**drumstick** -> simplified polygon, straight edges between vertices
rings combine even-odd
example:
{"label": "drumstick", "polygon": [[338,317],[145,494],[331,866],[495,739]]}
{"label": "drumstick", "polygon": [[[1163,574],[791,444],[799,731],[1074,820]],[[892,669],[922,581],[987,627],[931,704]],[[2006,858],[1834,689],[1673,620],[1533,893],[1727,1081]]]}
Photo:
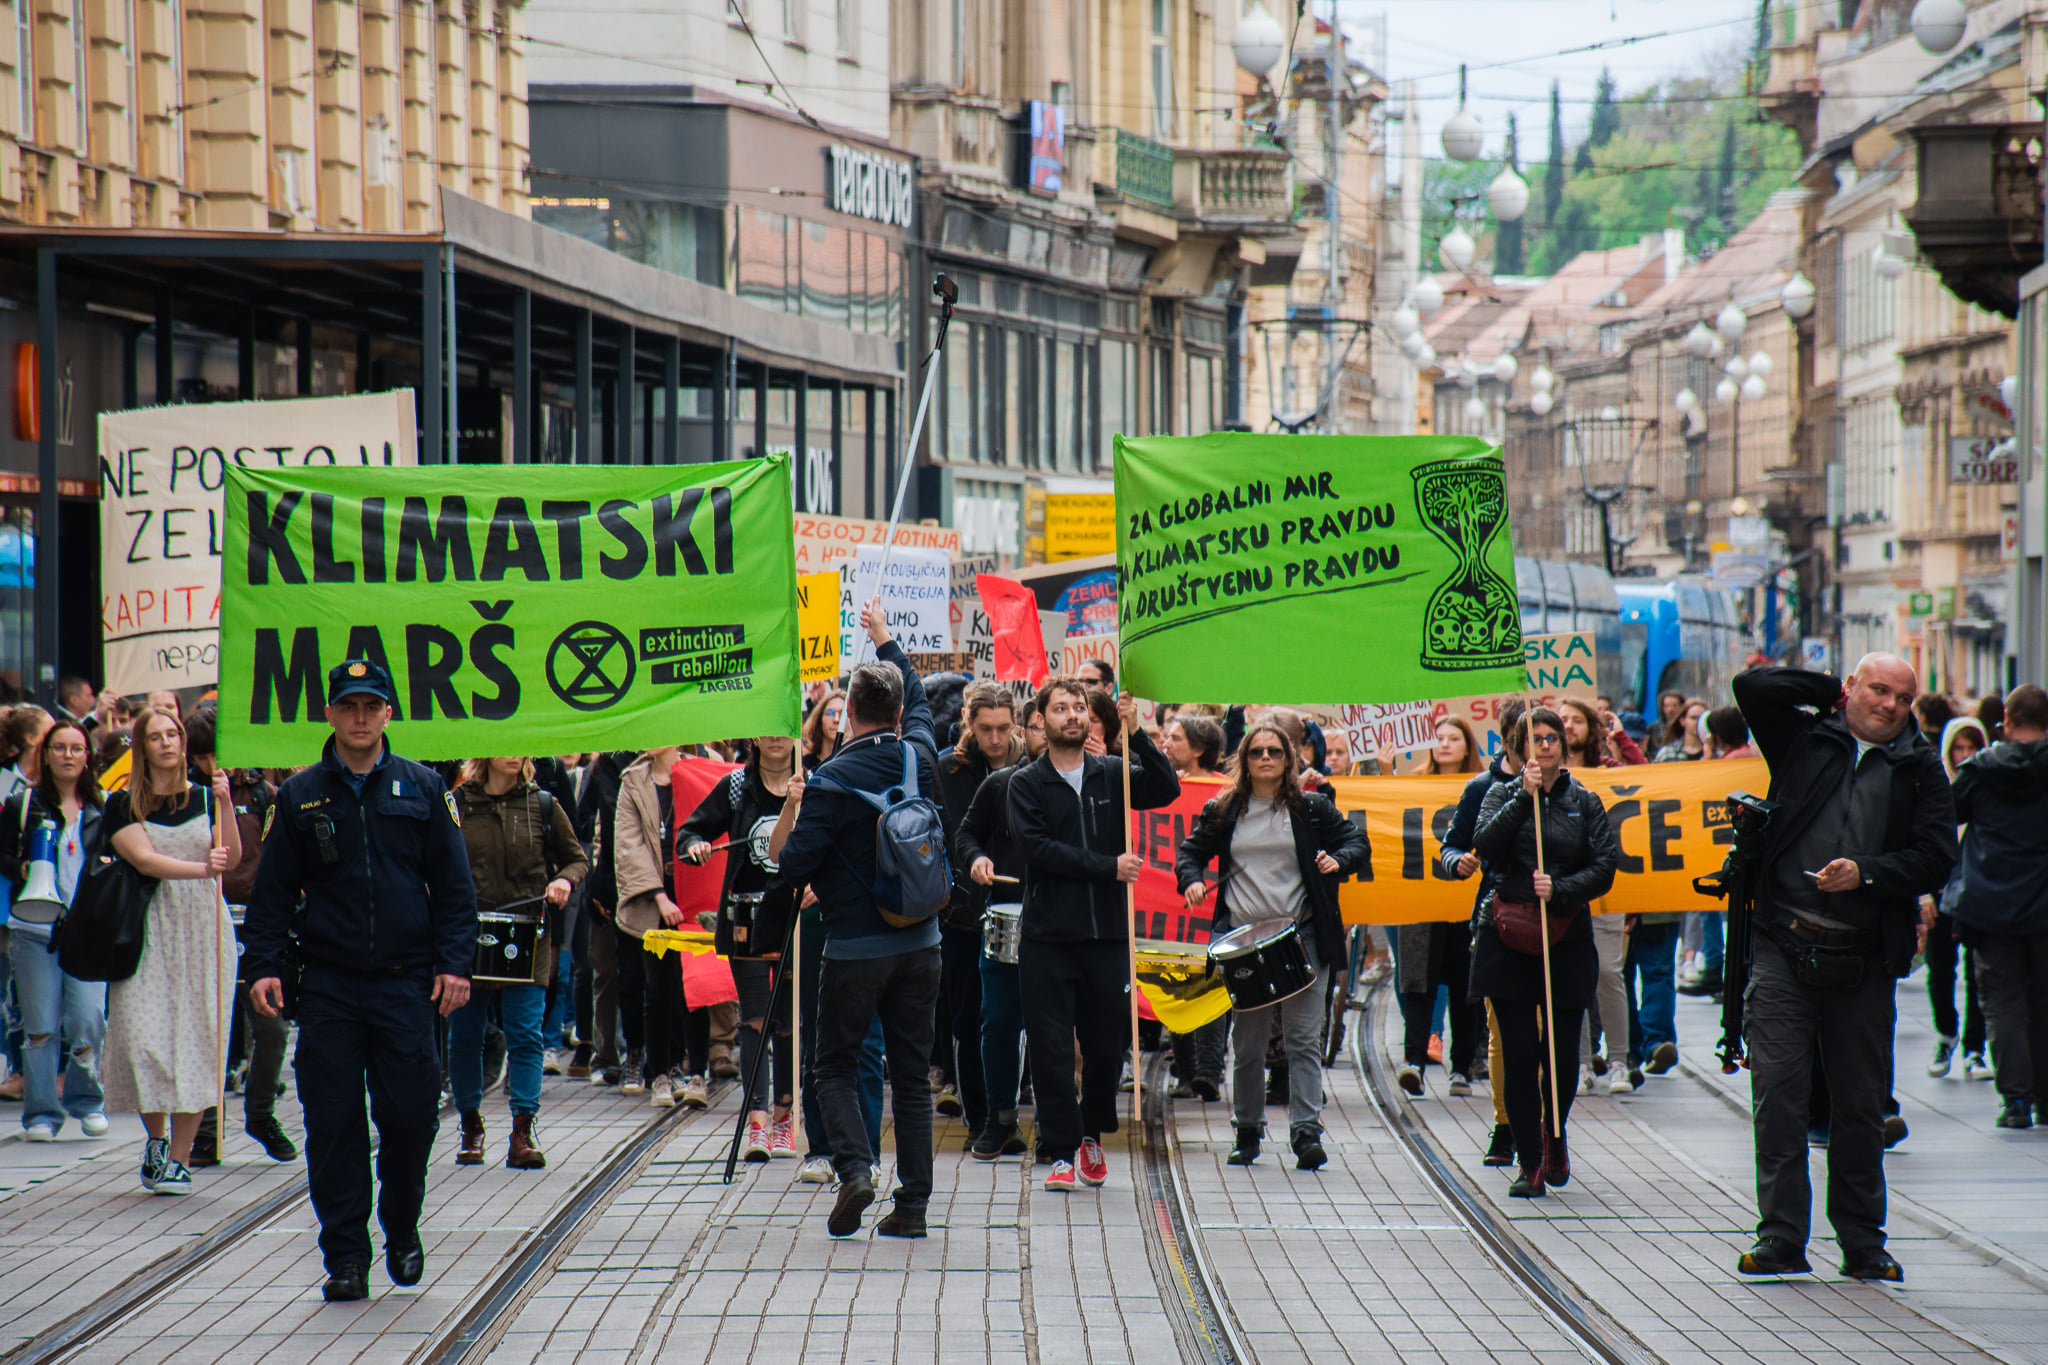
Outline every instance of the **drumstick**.
{"label": "drumstick", "polygon": [[998,874],[991,874],[990,878],[991,882],[1015,885],[1021,884],[1020,878]]}

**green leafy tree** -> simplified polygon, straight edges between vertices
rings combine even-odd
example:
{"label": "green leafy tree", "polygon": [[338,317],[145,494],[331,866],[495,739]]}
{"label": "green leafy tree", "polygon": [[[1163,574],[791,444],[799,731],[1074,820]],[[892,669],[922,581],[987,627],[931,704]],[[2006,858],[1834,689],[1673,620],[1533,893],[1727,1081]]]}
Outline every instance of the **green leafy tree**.
{"label": "green leafy tree", "polygon": [[1554,80],[1551,93],[1548,155],[1543,177],[1543,228],[1555,226],[1561,209],[1566,182],[1566,149],[1563,134],[1559,83]]}

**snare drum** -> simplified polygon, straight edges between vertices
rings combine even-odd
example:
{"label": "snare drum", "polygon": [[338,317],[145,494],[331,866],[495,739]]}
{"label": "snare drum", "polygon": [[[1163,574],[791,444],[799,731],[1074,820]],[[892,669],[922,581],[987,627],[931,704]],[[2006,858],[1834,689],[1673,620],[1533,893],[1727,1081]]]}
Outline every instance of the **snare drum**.
{"label": "snare drum", "polygon": [[732,959],[757,959],[779,957],[779,950],[760,943],[761,908],[765,892],[729,892],[722,903],[721,912],[730,949],[726,955]]}
{"label": "snare drum", "polygon": [[545,916],[520,914],[508,908],[494,911],[479,910],[477,948],[472,977],[473,983],[489,985],[529,985],[535,983],[538,952],[546,931]]}
{"label": "snare drum", "polygon": [[1314,982],[1298,926],[1288,919],[1271,919],[1233,929],[1209,944],[1209,960],[1221,973],[1234,1010],[1242,1011],[1274,1005],[1308,989]]}
{"label": "snare drum", "polygon": [[245,978],[242,966],[246,949],[242,940],[247,906],[230,904],[228,908],[236,943],[236,982],[238,987],[245,987],[250,984]]}
{"label": "snare drum", "polygon": [[983,954],[991,960],[1012,965],[1018,964],[1021,939],[1021,904],[1012,903],[992,904],[986,908],[983,918]]}

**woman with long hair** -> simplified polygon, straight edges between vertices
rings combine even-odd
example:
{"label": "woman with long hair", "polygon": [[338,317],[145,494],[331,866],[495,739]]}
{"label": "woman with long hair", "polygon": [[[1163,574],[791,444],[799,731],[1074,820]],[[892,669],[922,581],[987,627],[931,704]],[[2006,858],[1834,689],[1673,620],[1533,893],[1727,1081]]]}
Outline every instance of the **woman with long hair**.
{"label": "woman with long hair", "polygon": [[1085,693],[1090,714],[1089,733],[1083,747],[1086,753],[1121,757],[1123,751],[1123,736],[1113,694],[1099,687],[1089,686]]}
{"label": "woman with long hair", "polygon": [[[1604,1087],[1610,1093],[1632,1093],[1626,1062],[1629,1014],[1625,967],[1628,944],[1626,917],[1596,913],[1591,920],[1598,960],[1597,1009],[1590,1011],[1580,1039],[1580,1065],[1577,1084],[1583,1093],[1594,1094]],[[1566,766],[1579,769],[1622,766],[1622,760],[1608,748],[1600,707],[1584,698],[1567,697],[1556,709],[1564,724]],[[1604,1046],[1603,1072],[1595,1070],[1594,1035],[1596,1025]]]}
{"label": "woman with long hair", "polygon": [[1434,743],[1420,773],[1430,775],[1457,774],[1475,774],[1484,770],[1486,765],[1481,755],[1474,728],[1460,717],[1447,716],[1436,722]]}
{"label": "woman with long hair", "polygon": [[1669,729],[1670,738],[1658,748],[1652,760],[1657,763],[1701,760],[1705,758],[1705,738],[1701,731],[1701,722],[1709,709],[1703,699],[1689,698],[1683,701],[1678,715]]}
{"label": "woman with long hair", "polygon": [[[467,759],[455,795],[481,913],[524,902],[529,914],[539,912],[533,901],[545,901],[548,918],[563,908],[589,868],[568,811],[534,782],[534,761],[523,756]],[[505,1079],[512,1121],[505,1164],[510,1169],[543,1169],[547,1160],[533,1130],[541,1097],[544,1051],[543,1026],[548,982],[555,972],[554,938],[542,925],[527,985],[480,985],[449,1018],[448,1072],[462,1126],[456,1164],[483,1165],[485,1130],[481,1109],[484,1075],[485,1026],[492,994],[498,997],[506,1051]]]}
{"label": "woman with long hair", "polygon": [[[710,1008],[688,1008],[684,992],[680,954],[657,954],[646,949],[643,936],[652,929],[681,927],[685,915],[675,900],[676,815],[671,772],[682,751],[676,745],[646,751],[622,773],[612,832],[616,854],[618,956],[622,1001],[645,1001],[638,1020],[629,1013],[622,1020],[630,1052],[621,1077],[620,1094],[632,1096],[646,1091],[655,1107],[707,1108],[711,1035]],[[684,1043],[682,1059],[675,1057],[678,1035]]]}
{"label": "woman with long hair", "polygon": [[[713,840],[722,839],[727,850],[716,939],[717,950],[728,956],[739,996],[741,1083],[753,1082],[754,1090],[746,1097],[748,1116],[743,1154],[750,1163],[796,1156],[792,1110],[795,1074],[791,1037],[790,994],[784,991],[774,1024],[772,1109],[769,1094],[770,1077],[757,1071],[756,1059],[762,1054],[775,972],[785,964],[763,960],[761,954],[780,952],[781,943],[740,942],[735,936],[736,922],[728,910],[737,896],[766,896],[778,865],[770,849],[786,837],[800,807],[804,781],[796,759],[796,741],[786,736],[765,736],[755,739],[745,766],[713,786],[677,832],[676,843],[686,861],[701,863],[713,850]],[[754,932],[770,921],[783,925],[794,906],[784,904],[776,915],[756,914]]]}
{"label": "woman with long hair", "polygon": [[[1494,874],[1493,895],[1480,911],[1473,939],[1472,996],[1491,1002],[1502,1049],[1501,1083],[1521,1171],[1509,1190],[1511,1197],[1541,1197],[1549,1185],[1564,1186],[1570,1175],[1565,1129],[1575,1087],[1570,1084],[1583,1014],[1594,1003],[1598,963],[1590,920],[1590,903],[1611,889],[1620,854],[1604,806],[1564,765],[1564,724],[1556,710],[1538,706],[1525,713],[1507,740],[1524,761],[1520,781],[1499,783],[1487,792],[1480,813],[1474,849]],[[1552,1090],[1558,1096],[1554,1124],[1546,1115]],[[1551,932],[1548,942],[1537,936],[1546,917]],[[1547,983],[1551,1018],[1543,1020]]]}
{"label": "woman with long hair", "polygon": [[184,724],[175,712],[145,707],[131,730],[135,767],[128,788],[109,797],[102,826],[111,851],[157,882],[148,910],[148,931],[135,975],[110,987],[102,1076],[108,1109],[141,1114],[148,1135],[140,1175],[145,1188],[160,1195],[186,1195],[191,1189],[189,1161],[204,1109],[217,1102],[225,1067],[226,1006],[234,989],[237,946],[218,878],[241,857],[239,828],[232,818],[220,821],[225,846],[213,846],[214,811],[232,806],[228,774],[217,770],[211,789],[189,782]]}
{"label": "woman with long hair", "polygon": [[[12,884],[13,896],[8,922],[10,959],[24,1035],[25,1094],[21,1122],[28,1141],[54,1141],[68,1116],[77,1118],[88,1137],[105,1136],[109,1126],[96,1064],[106,1034],[106,985],[81,981],[63,972],[50,945],[53,927],[71,901],[88,858],[98,851],[103,801],[90,766],[90,737],[79,722],[68,720],[46,726],[38,750],[39,780],[0,806],[0,862]],[[35,861],[49,861],[51,899],[25,899]],[[60,1038],[69,1055],[60,1059]]]}
{"label": "woman with long hair", "polygon": [[844,726],[847,701],[846,691],[835,689],[829,691],[814,705],[799,729],[806,770],[814,769],[831,757],[838,747]]}
{"label": "woman with long hair", "polygon": [[[1975,951],[1961,942],[1960,926],[1946,910],[1953,894],[1953,883],[1938,897],[1923,898],[1921,907],[1930,1004],[1937,1037],[1927,1071],[1931,1077],[1949,1076],[1959,1049],[1963,1055],[1963,1077],[1969,1080],[1991,1079],[1995,1073],[1985,1057],[1986,1023],[1980,1004],[1974,967]],[[1990,744],[1985,724],[1971,716],[1949,719],[1939,738],[1943,764],[1952,783],[1961,764]],[[1964,1006],[1959,1018],[1955,997],[1959,961],[1964,985]]]}
{"label": "woman with long hair", "polygon": [[1343,930],[1337,906],[1337,878],[1362,865],[1368,853],[1364,836],[1327,798],[1301,789],[1297,746],[1280,725],[1262,721],[1249,727],[1230,765],[1231,787],[1208,803],[1176,854],[1176,878],[1191,910],[1200,907],[1210,891],[1208,865],[1216,863],[1212,937],[1236,927],[1280,919],[1296,924],[1314,976],[1311,987],[1275,1004],[1237,1012],[1234,1022],[1232,1093],[1237,1142],[1228,1162],[1247,1167],[1256,1159],[1264,1123],[1266,1046],[1277,1013],[1288,1056],[1290,1144],[1299,1170],[1318,1170],[1327,1160],[1320,1121],[1326,988],[1332,971],[1344,962]]}
{"label": "woman with long hair", "polygon": [[[24,704],[6,711],[0,722],[0,775],[0,801],[34,785],[39,773],[39,746],[53,719],[39,706]],[[9,1026],[4,1032],[5,1065],[0,1067],[6,1074],[0,1082],[0,1099],[21,1100],[25,1094],[25,1079],[21,1069],[21,1035]],[[4,995],[8,970],[5,958],[0,958],[0,995]]]}

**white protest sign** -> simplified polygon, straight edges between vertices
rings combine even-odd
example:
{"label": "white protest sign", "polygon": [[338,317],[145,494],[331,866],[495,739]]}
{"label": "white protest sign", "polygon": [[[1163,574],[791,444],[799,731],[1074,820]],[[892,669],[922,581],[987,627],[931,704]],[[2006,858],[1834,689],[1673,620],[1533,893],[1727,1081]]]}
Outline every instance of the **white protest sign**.
{"label": "white protest sign", "polygon": [[1434,701],[1389,704],[1343,705],[1337,708],[1343,726],[1346,743],[1353,762],[1364,762],[1375,758],[1390,759],[1393,755],[1429,746],[1434,742]]}
{"label": "white protest sign", "polygon": [[951,565],[950,611],[953,649],[973,655],[974,676],[979,679],[994,679],[994,640],[992,623],[982,606],[976,576],[982,573],[995,574],[997,562],[993,555],[954,560]]}
{"label": "white protest sign", "polygon": [[415,465],[418,457],[413,395],[410,389],[355,396],[172,406],[108,413],[99,418],[102,572],[102,621],[106,688],[124,694],[207,685],[217,682],[223,487],[228,464],[262,467]]}
{"label": "white protest sign", "polygon": [[[851,561],[861,546],[879,546],[889,534],[886,522],[798,512],[793,520],[798,575],[835,569]],[[959,552],[959,530],[919,524],[899,524],[893,542],[899,548],[937,549],[951,554]]]}
{"label": "white protest sign", "polygon": [[944,549],[916,549],[897,546],[889,555],[885,579],[875,588],[883,550],[880,545],[863,545],[853,559],[841,562],[841,667],[850,671],[855,664],[874,657],[872,647],[859,629],[857,594],[880,596],[890,634],[906,653],[940,653],[952,651],[950,554]]}

